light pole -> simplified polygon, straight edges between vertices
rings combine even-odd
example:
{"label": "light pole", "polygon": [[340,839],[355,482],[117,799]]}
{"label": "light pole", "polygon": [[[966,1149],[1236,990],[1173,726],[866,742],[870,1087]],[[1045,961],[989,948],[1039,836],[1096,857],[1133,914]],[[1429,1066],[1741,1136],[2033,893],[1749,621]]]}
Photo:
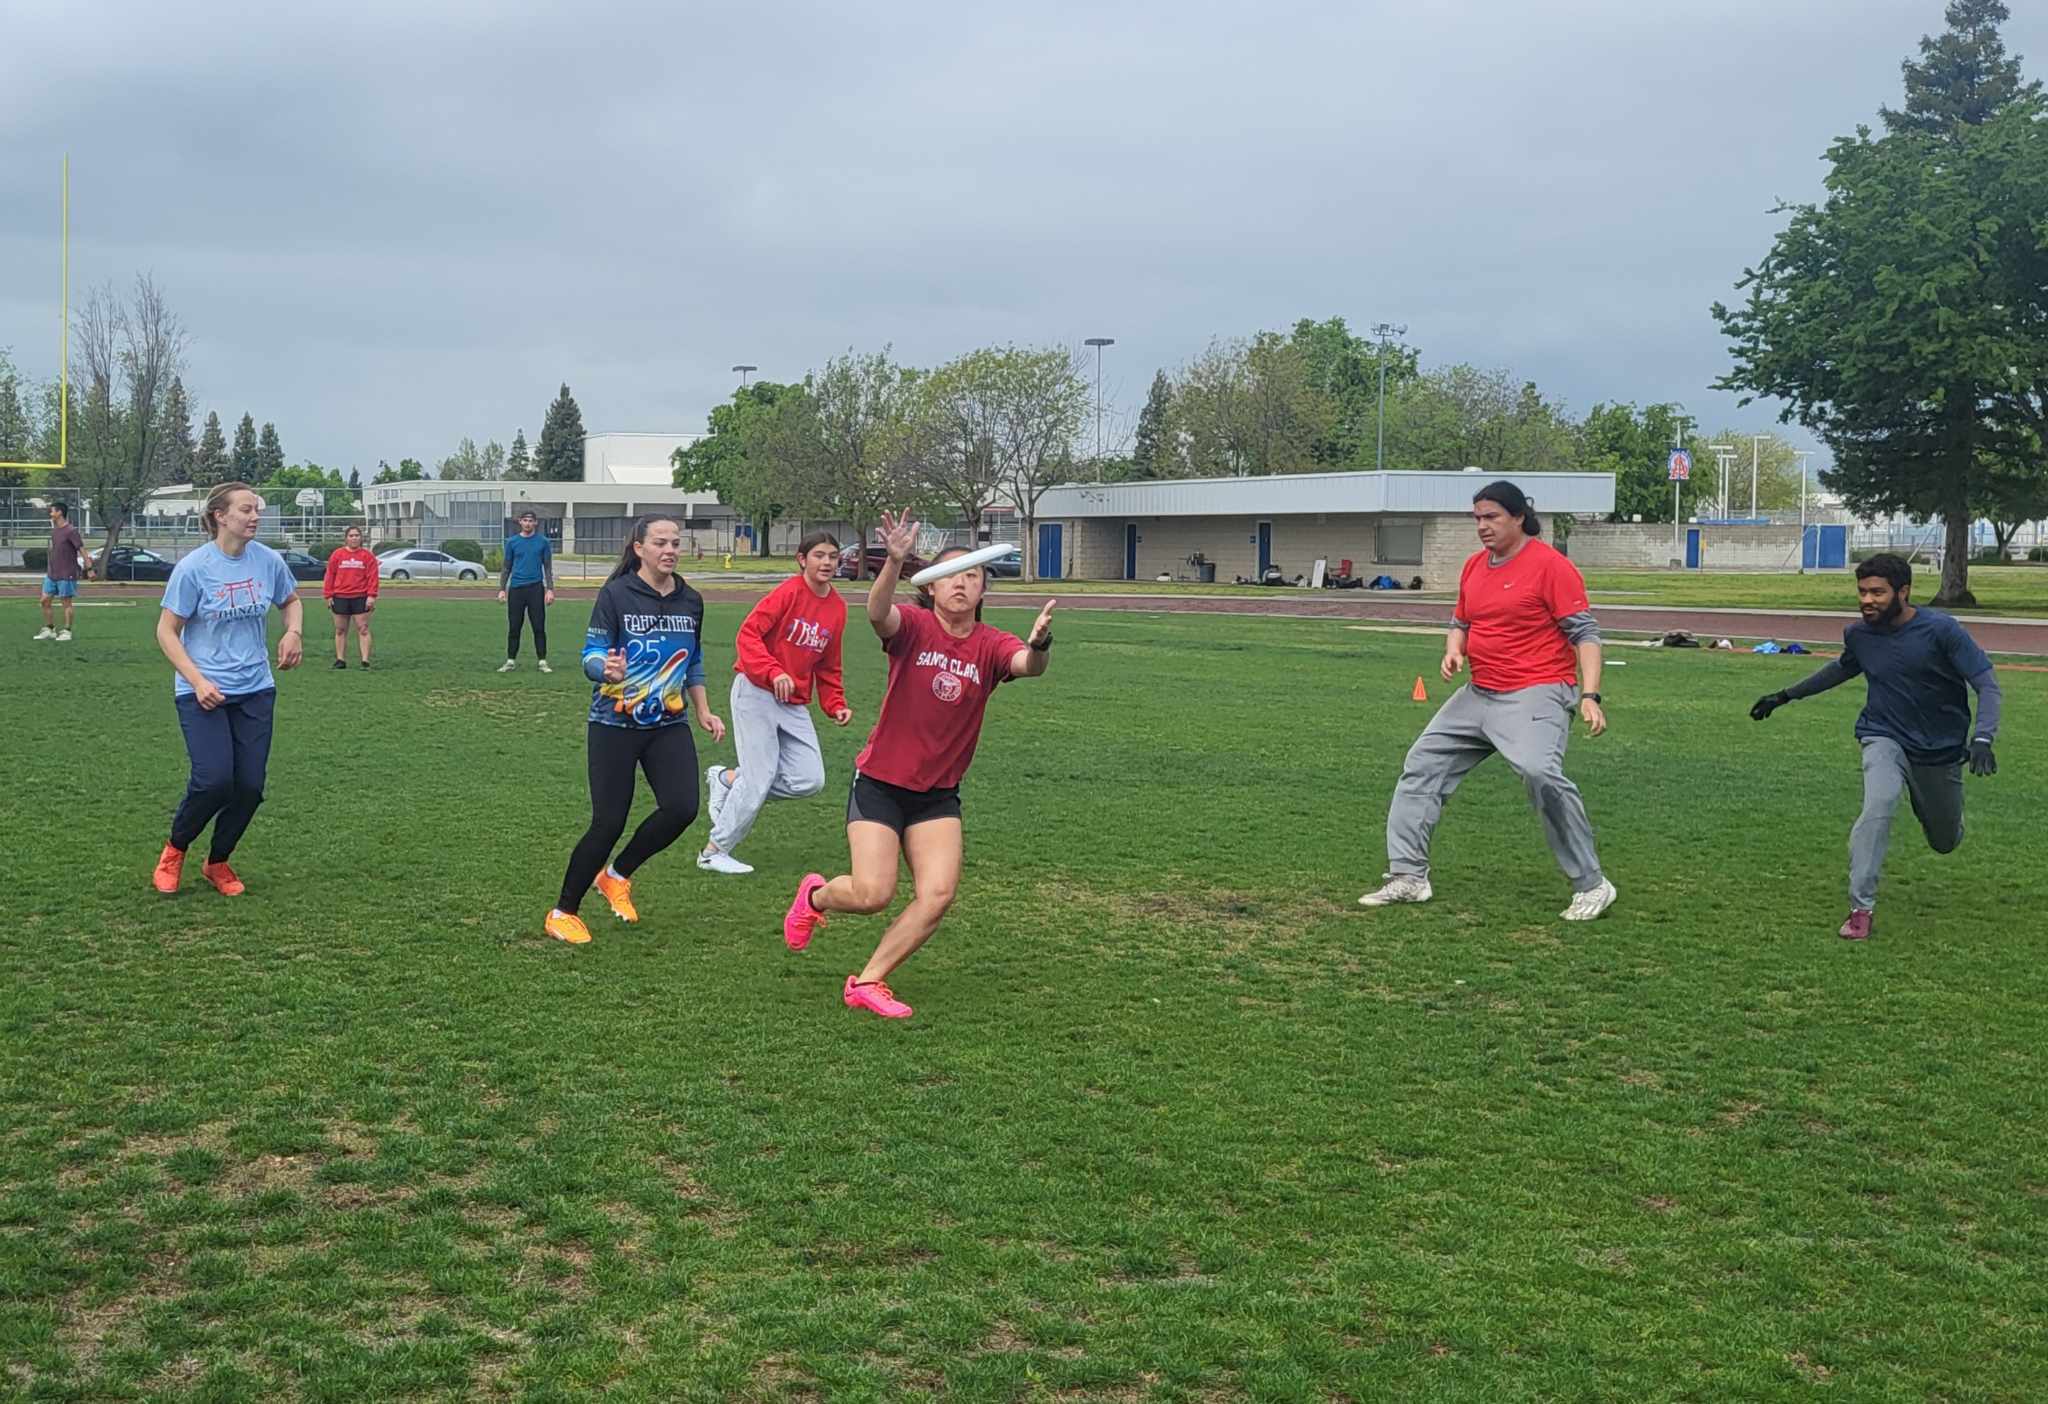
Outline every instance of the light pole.
{"label": "light pole", "polygon": [[1751,435],[1753,447],[1752,470],[1752,489],[1750,518],[1753,522],[1757,518],[1758,504],[1758,484],[1761,443],[1771,437],[1767,434]]}
{"label": "light pole", "polygon": [[1807,486],[1807,460],[1812,456],[1811,451],[1795,451],[1794,455],[1797,460],[1801,482],[1800,505],[1801,551],[1801,560],[1800,573],[1804,572],[1806,560]]}
{"label": "light pole", "polygon": [[731,369],[735,372],[740,374],[742,379],[742,389],[746,388],[749,374],[758,370],[758,366],[750,364],[734,364]]}
{"label": "light pole", "polygon": [[1104,348],[1115,344],[1114,338],[1093,337],[1085,339],[1084,344],[1095,349],[1095,458],[1098,473],[1102,454],[1102,444],[1101,421],[1102,417],[1101,376],[1102,352]]}
{"label": "light pole", "polygon": [[1727,483],[1729,468],[1735,458],[1736,450],[1733,445],[1716,443],[1708,446],[1716,454],[1717,466],[1717,490],[1716,515],[1725,520],[1728,515],[1728,504]]}
{"label": "light pole", "polygon": [[[1680,566],[1684,559],[1681,545],[1682,519],[1680,503],[1681,483],[1675,477],[1672,481],[1674,496],[1673,528],[1674,536],[1672,561],[1674,567]],[[1684,432],[1690,417],[1684,413],[1685,408],[1681,403],[1673,402],[1673,452],[1682,450],[1684,446]]]}
{"label": "light pole", "polygon": [[1405,324],[1391,324],[1383,322],[1375,325],[1373,330],[1380,343],[1380,353],[1378,357],[1378,422],[1376,471],[1384,471],[1384,393],[1387,355],[1392,338],[1405,336],[1408,329]]}

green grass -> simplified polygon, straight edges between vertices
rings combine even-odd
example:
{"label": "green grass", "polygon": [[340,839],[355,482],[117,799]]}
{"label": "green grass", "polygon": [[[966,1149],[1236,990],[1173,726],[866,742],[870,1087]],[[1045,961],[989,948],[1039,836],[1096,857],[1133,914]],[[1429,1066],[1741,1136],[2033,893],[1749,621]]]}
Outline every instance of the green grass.
{"label": "green grass", "polygon": [[[1847,572],[1779,573],[1591,570],[1585,577],[1595,603],[1665,605],[1700,608],[1851,610],[1855,605],[1854,580]],[[2048,566],[1971,566],[1968,583],[1979,602],[1976,613],[2048,617]],[[1939,577],[1930,567],[1916,567],[1915,597],[1931,600]]]}
{"label": "green grass", "polygon": [[[771,808],[745,850],[757,879],[710,880],[688,860],[702,827],[641,875],[642,922],[574,950],[535,935],[585,813],[580,678],[492,674],[502,621],[494,605],[393,599],[376,615],[382,670],[285,676],[268,800],[237,859],[250,895],[155,897],[145,883],[185,766],[146,607],[83,608],[77,643],[32,645],[33,605],[0,602],[0,695],[8,725],[6,989],[0,997],[0,1394],[34,1399],[563,1399],[606,1388],[622,1399],[1601,1400],[2039,1399],[2048,1391],[2048,1164],[2039,939],[2048,875],[2028,837],[2048,763],[2048,674],[2009,672],[2002,775],[1969,784],[1970,841],[1938,859],[1902,813],[1874,942],[1840,943],[1845,835],[1858,795],[1850,690],[1749,723],[1747,703],[1802,671],[1800,659],[1632,652],[1607,685],[1614,730],[1571,751],[1622,903],[1590,929],[1556,921],[1567,896],[1511,775],[1483,766],[1455,797],[1439,835],[1436,903],[1368,915],[1352,899],[1380,873],[1383,812],[1402,754],[1429,711],[1406,697],[1437,645],[1332,623],[1077,613],[1062,621],[1052,674],[1000,692],[966,793],[970,852],[959,905],[896,985],[919,1012],[903,1025],[851,1013],[836,996],[881,923],[839,918],[802,957],[781,949],[778,917],[797,874],[844,866],[840,789],[878,696],[876,653],[853,649],[854,730],[825,730],[829,795]],[[712,636],[729,640],[739,611],[713,606]]]}

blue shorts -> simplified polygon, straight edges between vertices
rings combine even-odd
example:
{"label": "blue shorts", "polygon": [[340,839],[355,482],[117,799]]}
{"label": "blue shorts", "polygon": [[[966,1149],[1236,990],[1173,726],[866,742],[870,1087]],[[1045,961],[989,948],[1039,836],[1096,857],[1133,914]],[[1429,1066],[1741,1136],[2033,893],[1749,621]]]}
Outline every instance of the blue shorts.
{"label": "blue shorts", "polygon": [[42,594],[47,597],[70,598],[76,597],[78,582],[74,580],[56,580],[47,576],[43,580]]}

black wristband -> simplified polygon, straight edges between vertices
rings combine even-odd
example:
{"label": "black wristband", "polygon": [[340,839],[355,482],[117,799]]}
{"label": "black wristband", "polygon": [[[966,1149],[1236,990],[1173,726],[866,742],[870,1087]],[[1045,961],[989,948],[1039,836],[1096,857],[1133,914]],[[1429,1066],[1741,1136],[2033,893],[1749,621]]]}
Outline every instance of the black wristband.
{"label": "black wristband", "polygon": [[1591,701],[1597,704],[1602,703],[1602,694],[1596,691],[1594,692],[1585,692],[1581,694],[1580,701]]}
{"label": "black wristband", "polygon": [[1027,639],[1027,647],[1040,653],[1049,652],[1053,639],[1051,632],[1047,631],[1041,639]]}

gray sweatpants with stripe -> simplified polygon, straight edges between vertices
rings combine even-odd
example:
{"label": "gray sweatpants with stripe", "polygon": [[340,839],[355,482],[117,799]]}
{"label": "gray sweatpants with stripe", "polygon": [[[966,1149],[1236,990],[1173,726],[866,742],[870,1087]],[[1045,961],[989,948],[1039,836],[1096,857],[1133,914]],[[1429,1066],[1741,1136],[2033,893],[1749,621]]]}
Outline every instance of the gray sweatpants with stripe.
{"label": "gray sweatpants with stripe", "polygon": [[1556,861],[1577,892],[1595,890],[1603,880],[1591,826],[1579,791],[1561,770],[1577,691],[1570,684],[1547,684],[1499,694],[1464,685],[1449,698],[1408,752],[1387,819],[1388,871],[1394,875],[1428,876],[1430,841],[1445,802],[1472,769],[1491,754],[1499,753],[1523,782]]}
{"label": "gray sweatpants with stripe", "polygon": [[735,673],[730,695],[730,712],[737,756],[737,777],[725,797],[709,841],[727,855],[747,836],[767,800],[803,798],[820,793],[825,783],[824,763],[808,705],[779,702],[773,694]]}
{"label": "gray sweatpants with stripe", "polygon": [[1892,819],[1902,795],[1910,796],[1912,809],[1931,848],[1943,855],[1959,846],[1964,836],[1964,788],[1962,763],[1927,765],[1913,763],[1899,743],[1886,737],[1861,738],[1864,804],[1850,836],[1850,897],[1852,909],[1874,909],[1881,868],[1887,851]]}

